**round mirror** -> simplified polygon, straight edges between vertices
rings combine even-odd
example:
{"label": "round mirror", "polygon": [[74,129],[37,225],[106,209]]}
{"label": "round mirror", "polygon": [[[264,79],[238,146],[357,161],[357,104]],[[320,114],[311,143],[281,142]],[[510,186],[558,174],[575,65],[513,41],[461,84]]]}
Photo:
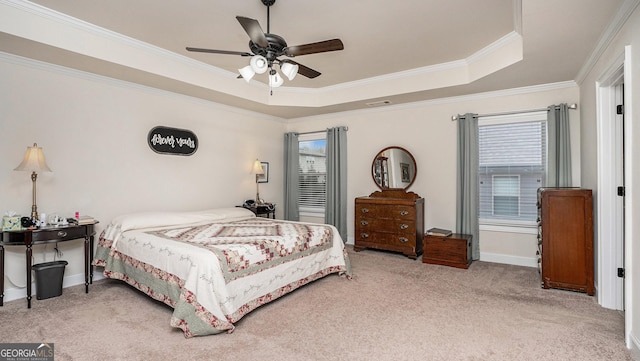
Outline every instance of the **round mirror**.
{"label": "round mirror", "polygon": [[372,177],[379,188],[383,190],[388,189],[406,189],[410,187],[414,181],[417,173],[417,168],[415,160],[411,153],[403,148],[395,146],[391,146],[384,149],[375,156],[372,165]]}

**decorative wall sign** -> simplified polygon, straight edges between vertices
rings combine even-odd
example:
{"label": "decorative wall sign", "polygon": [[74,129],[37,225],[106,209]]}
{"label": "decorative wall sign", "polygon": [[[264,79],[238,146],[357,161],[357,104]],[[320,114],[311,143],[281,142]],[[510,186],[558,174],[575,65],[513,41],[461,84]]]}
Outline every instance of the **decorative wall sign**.
{"label": "decorative wall sign", "polygon": [[189,156],[195,153],[198,147],[198,138],[192,131],[188,130],[162,126],[158,126],[151,129],[148,134],[148,144],[155,153]]}

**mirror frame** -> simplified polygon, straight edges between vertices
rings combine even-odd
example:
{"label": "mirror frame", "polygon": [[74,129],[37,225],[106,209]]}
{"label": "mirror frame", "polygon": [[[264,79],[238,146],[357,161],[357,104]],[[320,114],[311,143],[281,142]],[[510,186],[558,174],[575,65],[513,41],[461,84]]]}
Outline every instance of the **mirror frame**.
{"label": "mirror frame", "polygon": [[[373,159],[371,167],[371,175],[374,182],[379,189],[383,190],[406,190],[411,187],[415,180],[417,175],[417,164],[415,159],[413,155],[406,149],[399,146],[389,146],[377,152]],[[413,176],[408,185],[402,188],[398,188],[384,187],[376,181],[375,174],[376,161],[379,155],[384,152],[392,149],[397,149],[402,151],[406,153],[411,159],[413,163],[414,167],[414,172]]]}

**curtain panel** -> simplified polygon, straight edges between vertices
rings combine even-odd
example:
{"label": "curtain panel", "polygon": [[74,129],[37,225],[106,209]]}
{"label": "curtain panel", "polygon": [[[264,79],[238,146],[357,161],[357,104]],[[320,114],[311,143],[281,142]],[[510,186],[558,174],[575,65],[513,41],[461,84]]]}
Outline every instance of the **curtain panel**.
{"label": "curtain panel", "polygon": [[299,221],[299,150],[298,133],[286,133],[284,137],[284,211],[283,218],[286,220],[295,221]]}
{"label": "curtain panel", "polygon": [[472,235],[472,259],[477,261],[480,257],[479,246],[479,155],[478,128],[478,114],[468,113],[464,115],[458,115],[457,160],[456,205],[456,232],[459,233]]}
{"label": "curtain panel", "polygon": [[347,232],[347,134],[347,127],[336,127],[327,129],[327,165],[325,222],[336,227],[344,241],[346,242]]}
{"label": "curtain panel", "polygon": [[572,186],[571,144],[570,139],[569,109],[567,103],[557,105],[552,105],[548,107],[547,123],[548,135],[547,170],[546,187],[568,187]]}

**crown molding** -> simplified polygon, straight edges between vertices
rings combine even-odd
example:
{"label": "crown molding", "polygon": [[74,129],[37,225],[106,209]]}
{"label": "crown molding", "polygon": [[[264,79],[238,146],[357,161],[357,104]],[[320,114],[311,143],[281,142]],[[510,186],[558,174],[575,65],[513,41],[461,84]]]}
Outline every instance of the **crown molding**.
{"label": "crown molding", "polygon": [[291,124],[312,120],[323,120],[333,118],[342,118],[347,115],[360,114],[368,114],[419,108],[436,105],[457,103],[519,95],[523,95],[541,92],[559,90],[578,87],[578,84],[574,81],[559,82],[544,84],[501,90],[450,97],[427,100],[401,104],[391,105],[380,107],[346,111],[289,119],[286,123]]}
{"label": "crown molding", "polygon": [[232,78],[236,78],[237,74],[196,60],[167,50],[162,48],[110,30],[40,5],[24,0],[0,0],[0,4],[3,4],[33,15],[45,19],[89,33],[92,35],[118,43],[124,44],[140,50],[146,53],[151,53],[168,59],[172,61],[179,62],[191,67],[197,67],[209,72],[222,76]]}
{"label": "crown molding", "polygon": [[640,0],[626,0],[620,7],[605,31],[602,34],[596,46],[586,61],[581,68],[576,77],[576,82],[581,85],[585,79],[593,69],[597,62],[598,62],[609,45],[620,31],[634,11],[640,4]]}

